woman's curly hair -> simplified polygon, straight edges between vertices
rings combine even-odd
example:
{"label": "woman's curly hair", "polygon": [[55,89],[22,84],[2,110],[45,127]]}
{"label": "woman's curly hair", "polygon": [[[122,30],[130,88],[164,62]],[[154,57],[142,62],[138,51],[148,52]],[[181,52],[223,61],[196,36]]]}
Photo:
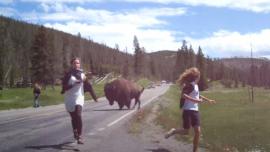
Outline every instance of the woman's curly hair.
{"label": "woman's curly hair", "polygon": [[193,68],[186,69],[179,77],[177,81],[177,83],[181,84],[180,85],[193,82],[194,81],[199,77],[200,77],[200,71],[195,67],[191,67]]}

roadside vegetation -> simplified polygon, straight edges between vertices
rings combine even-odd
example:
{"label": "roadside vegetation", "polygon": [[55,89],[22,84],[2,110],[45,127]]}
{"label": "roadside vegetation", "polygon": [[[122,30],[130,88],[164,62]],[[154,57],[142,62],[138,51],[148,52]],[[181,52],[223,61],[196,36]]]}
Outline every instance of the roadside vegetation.
{"label": "roadside vegetation", "polygon": [[137,83],[139,85],[145,88],[150,85],[151,81],[149,79],[145,78],[142,78],[138,80]]}
{"label": "roadside vegetation", "polygon": [[[216,81],[213,86],[208,91],[200,92],[204,95],[217,101],[216,105],[206,104],[200,105],[201,123],[202,129],[201,146],[206,148],[213,152],[220,151],[270,151],[270,146],[268,140],[270,132],[270,123],[269,119],[270,111],[268,110],[270,107],[270,90],[266,90],[262,88],[255,88],[255,102],[251,103],[249,99],[248,88],[240,88],[230,89],[222,88]],[[156,120],[158,124],[162,125],[165,130],[168,130],[173,127],[178,127],[182,126],[181,112],[179,108],[179,88],[174,85],[170,89],[160,100],[163,100],[163,102],[160,113]],[[177,139],[192,143],[192,135],[188,136],[176,136]]]}
{"label": "roadside vegetation", "polygon": [[[5,89],[0,91],[0,110],[15,109],[21,108],[32,107],[33,105],[33,89],[31,88],[7,88]],[[60,93],[61,91],[61,86],[55,86],[53,89],[51,86],[47,86],[46,89],[42,89],[41,92],[42,90],[40,97],[40,105],[42,106],[55,105],[60,104],[64,102],[64,96]],[[104,89],[105,81],[101,83],[96,83],[93,85],[94,89],[95,92],[98,97],[100,97],[104,96]],[[141,79],[140,78],[137,82],[138,84],[143,86],[146,87],[151,81],[145,78]],[[90,94],[85,92],[85,96],[86,100],[91,100],[92,98]]]}
{"label": "roadside vegetation", "polygon": [[[32,107],[33,105],[33,89],[31,88],[11,88],[9,89],[5,89],[1,91],[0,100],[0,110],[15,109],[21,108]],[[40,105],[43,106],[54,105],[63,103],[64,97],[60,92],[61,92],[61,86],[55,86],[54,89],[52,87],[48,86],[45,90],[43,89],[41,90],[40,101]],[[104,96],[103,88],[104,84],[96,84],[92,87],[94,87],[95,92],[98,97]],[[86,93],[86,100],[88,100],[92,99],[89,93]]]}

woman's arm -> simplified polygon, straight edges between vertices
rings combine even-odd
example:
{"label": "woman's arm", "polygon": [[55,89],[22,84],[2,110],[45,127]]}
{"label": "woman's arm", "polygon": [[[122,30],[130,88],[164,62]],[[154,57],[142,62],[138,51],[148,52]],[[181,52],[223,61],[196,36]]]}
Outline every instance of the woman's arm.
{"label": "woman's arm", "polygon": [[184,98],[193,102],[197,103],[201,103],[202,101],[202,99],[197,99],[193,98],[190,96],[184,93],[183,96]]}
{"label": "woman's arm", "polygon": [[201,98],[206,101],[210,103],[216,103],[216,101],[208,98],[201,95],[200,94],[200,98]]}

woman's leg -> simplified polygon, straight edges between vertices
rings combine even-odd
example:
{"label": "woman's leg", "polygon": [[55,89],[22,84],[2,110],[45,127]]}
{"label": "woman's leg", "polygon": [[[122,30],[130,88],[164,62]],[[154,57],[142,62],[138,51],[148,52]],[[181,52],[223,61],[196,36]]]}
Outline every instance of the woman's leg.
{"label": "woman's leg", "polygon": [[82,106],[78,105],[75,106],[75,110],[76,111],[72,112],[72,115],[73,119],[72,124],[74,127],[74,136],[76,140],[77,138],[77,143],[79,144],[83,144],[81,137],[82,133]]}
{"label": "woman's leg", "polygon": [[189,129],[180,128],[176,128],[174,132],[174,134],[187,135],[189,134]]}
{"label": "woman's leg", "polygon": [[190,112],[185,110],[183,110],[182,118],[183,124],[183,128],[176,128],[178,129],[173,128],[168,132],[166,133],[165,138],[169,138],[171,136],[175,134],[185,135],[189,134],[189,128],[191,127]]}
{"label": "woman's leg", "polygon": [[193,152],[197,152],[198,150],[199,143],[199,139],[201,131],[200,124],[200,116],[199,112],[192,112],[192,120],[191,118],[193,129],[194,127],[194,132],[193,147]]}
{"label": "woman's leg", "polygon": [[76,116],[76,127],[78,128],[76,128],[78,132],[79,138],[81,136],[82,132],[82,115],[81,117],[82,111],[82,106],[78,105],[77,104],[75,108]]}
{"label": "woman's leg", "polygon": [[189,129],[179,128],[175,128],[177,129],[173,128],[165,134],[165,138],[169,138],[169,137],[174,135],[177,134],[184,135],[188,135],[189,133]]}
{"label": "woman's leg", "polygon": [[198,127],[194,127],[194,132],[193,147],[193,152],[197,152],[198,151],[199,139],[201,130],[199,125]]}
{"label": "woman's leg", "polygon": [[76,112],[75,111],[73,112],[69,112],[71,118],[71,122],[74,135],[74,137],[77,141],[78,137],[77,125],[76,120]]}

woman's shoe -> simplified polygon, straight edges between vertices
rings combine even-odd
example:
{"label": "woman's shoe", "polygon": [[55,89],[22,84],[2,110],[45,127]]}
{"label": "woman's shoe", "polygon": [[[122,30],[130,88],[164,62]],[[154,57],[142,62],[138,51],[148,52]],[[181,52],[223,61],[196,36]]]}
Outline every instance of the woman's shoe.
{"label": "woman's shoe", "polygon": [[74,137],[77,141],[79,138],[79,136],[77,130],[73,130],[74,136]]}
{"label": "woman's shoe", "polygon": [[84,144],[84,143],[81,137],[80,136],[77,140],[77,144]]}
{"label": "woman's shoe", "polygon": [[165,134],[165,137],[166,139],[173,135],[176,130],[177,129],[173,128]]}

